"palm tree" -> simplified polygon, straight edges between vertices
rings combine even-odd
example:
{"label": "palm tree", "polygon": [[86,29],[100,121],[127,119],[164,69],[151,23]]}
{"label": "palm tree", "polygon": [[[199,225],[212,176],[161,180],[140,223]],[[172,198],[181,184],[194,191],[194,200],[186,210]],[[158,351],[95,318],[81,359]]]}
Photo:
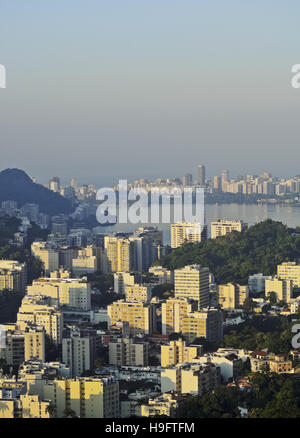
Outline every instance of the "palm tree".
{"label": "palm tree", "polygon": [[0,417],[5,418],[6,418],[4,414],[3,414],[5,411],[9,411],[9,407],[7,406],[8,405],[2,402],[1,404],[0,402],[0,414],[2,414],[4,415],[0,415]]}

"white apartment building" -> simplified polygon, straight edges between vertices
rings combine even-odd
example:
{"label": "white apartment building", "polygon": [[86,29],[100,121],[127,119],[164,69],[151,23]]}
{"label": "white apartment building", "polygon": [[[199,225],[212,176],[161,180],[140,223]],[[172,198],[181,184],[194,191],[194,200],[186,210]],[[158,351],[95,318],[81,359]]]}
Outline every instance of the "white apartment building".
{"label": "white apartment building", "polygon": [[270,280],[273,278],[270,276],[264,276],[263,273],[259,273],[249,276],[248,280],[249,292],[252,293],[260,293],[265,291],[265,282],[266,280]]}

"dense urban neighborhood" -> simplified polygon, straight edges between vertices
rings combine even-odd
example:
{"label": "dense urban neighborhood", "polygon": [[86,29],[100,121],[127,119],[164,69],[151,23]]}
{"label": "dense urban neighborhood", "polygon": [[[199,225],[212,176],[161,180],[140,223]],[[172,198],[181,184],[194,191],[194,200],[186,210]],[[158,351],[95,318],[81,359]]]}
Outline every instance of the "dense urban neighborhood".
{"label": "dense urban neighborhood", "polygon": [[[51,179],[45,193],[56,193],[60,209],[67,197],[72,212],[45,212],[39,203],[2,200],[0,213],[0,418],[134,418],[143,417],[204,418],[300,418],[300,363],[297,325],[300,321],[300,228],[292,228],[269,219],[251,226],[240,220],[219,219],[203,226],[198,223],[170,223],[170,244],[164,242],[163,233],[157,226],[137,226],[134,232],[108,232],[95,221],[96,206],[92,195],[93,187],[79,186],[75,180],[62,189],[58,177]],[[198,183],[207,185],[202,166]],[[30,186],[38,183],[31,179]]]}

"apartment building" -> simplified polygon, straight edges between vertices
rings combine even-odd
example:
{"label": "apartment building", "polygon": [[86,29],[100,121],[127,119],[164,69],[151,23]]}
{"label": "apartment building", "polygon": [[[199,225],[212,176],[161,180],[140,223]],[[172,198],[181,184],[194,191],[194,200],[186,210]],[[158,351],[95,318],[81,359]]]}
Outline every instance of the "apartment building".
{"label": "apartment building", "polygon": [[212,222],[211,225],[211,237],[212,239],[216,238],[220,236],[224,236],[229,233],[236,231],[241,232],[247,230],[248,226],[247,224],[242,221],[217,220],[219,221]]}
{"label": "apartment building", "polygon": [[194,364],[190,363],[188,364],[178,364],[174,367],[170,367],[164,368],[161,372],[161,392],[164,393],[172,391],[175,391],[180,394],[188,394],[201,396],[208,392],[210,392],[215,388],[221,384],[221,377],[220,368],[212,364]]}
{"label": "apartment building", "polygon": [[0,403],[1,407],[0,412],[0,418],[36,418],[43,419],[50,418],[50,414],[48,410],[50,405],[50,400],[41,400],[38,395],[20,394],[19,393],[18,397],[7,394],[7,399],[5,396],[8,391],[4,391],[0,389]]}
{"label": "apartment building", "polygon": [[101,270],[101,248],[90,245],[85,248],[78,250],[78,256],[72,259],[72,272],[75,277],[79,277],[82,275],[91,274]]}
{"label": "apartment building", "polygon": [[152,294],[152,287],[148,284],[135,284],[133,285],[126,285],[125,287],[125,291],[126,301],[129,302],[136,302],[134,301],[145,303],[150,302]]}
{"label": "apartment building", "polygon": [[175,298],[183,298],[193,300],[198,302],[199,309],[205,307],[209,306],[209,270],[207,267],[203,267],[199,265],[189,265],[179,269],[174,270],[174,276]]}
{"label": "apartment building", "polygon": [[184,397],[172,392],[169,393],[163,393],[157,397],[149,398],[147,403],[142,403],[140,407],[140,415],[143,417],[156,417],[163,416],[171,418],[176,418],[176,412],[181,403],[184,399]]}
{"label": "apartment building", "polygon": [[176,223],[171,225],[171,248],[177,248],[187,243],[191,243],[200,242],[205,239],[205,227],[199,223]]}
{"label": "apartment building", "polygon": [[0,351],[0,358],[5,360],[7,365],[15,367],[20,365],[24,360],[25,356],[24,335],[24,331],[18,330],[17,325],[15,324],[5,324],[1,326],[5,329],[5,345],[1,346]]}
{"label": "apartment building", "polygon": [[236,378],[240,369],[240,365],[248,359],[248,352],[242,349],[220,348],[215,352],[205,354],[192,360],[193,363],[201,363],[199,364],[208,363],[212,363],[220,368],[221,375],[223,383]]}
{"label": "apartment building", "polygon": [[156,305],[153,303],[127,302],[123,300],[120,300],[115,302],[108,306],[107,311],[109,317],[111,325],[115,325],[119,322],[129,322],[129,331],[130,335],[134,336],[142,334],[152,334],[156,329]]}
{"label": "apartment building", "polygon": [[24,361],[28,361],[32,359],[38,359],[45,363],[45,332],[44,327],[40,326],[28,326],[24,331]]}
{"label": "apartment building", "polygon": [[118,272],[114,273],[114,292],[121,295],[125,295],[125,289],[126,285],[134,285],[135,283],[135,277],[134,275],[127,272]]}
{"label": "apartment building", "polygon": [[132,246],[133,244],[133,265],[132,269],[140,272],[148,270],[151,265],[157,258],[157,247],[160,245],[155,244],[151,237],[151,233],[142,233],[139,235],[134,235],[128,238]]}
{"label": "apartment building", "polygon": [[278,374],[291,373],[293,372],[293,364],[292,360],[288,359],[288,356],[283,354],[284,355],[277,354],[277,355],[265,352],[266,351],[255,351],[250,354],[251,372],[259,372],[263,371],[267,369]]}
{"label": "apartment building", "polygon": [[218,285],[218,301],[223,309],[237,309],[242,307],[245,301],[249,296],[249,290],[248,286],[242,286],[237,284],[229,283],[225,285]]}
{"label": "apartment building", "polygon": [[56,250],[48,246],[47,242],[33,242],[31,246],[31,250],[32,254],[42,262],[45,275],[49,275],[51,271],[58,270],[59,268],[59,252]]}
{"label": "apartment building", "polygon": [[173,275],[172,271],[165,268],[161,266],[153,266],[148,269],[149,273],[153,274],[156,279],[158,280],[158,284],[174,283],[173,282]]}
{"label": "apartment building", "polygon": [[162,245],[163,243],[163,232],[156,227],[149,226],[147,227],[139,227],[135,233],[137,236],[141,237],[145,236],[152,240],[154,244],[158,245]]}
{"label": "apartment building", "polygon": [[274,278],[270,280],[266,280],[265,285],[265,294],[267,298],[269,296],[271,292],[274,292],[278,301],[283,301],[287,303],[291,302],[291,300],[293,293],[293,281],[290,279],[284,279],[276,277],[274,277]]}
{"label": "apartment building", "polygon": [[286,262],[279,265],[277,267],[277,274],[279,278],[287,280],[291,280],[293,282],[293,286],[300,288],[300,265],[295,262]]}
{"label": "apartment building", "polygon": [[58,299],[60,305],[72,308],[87,310],[91,310],[91,287],[85,276],[81,279],[63,278],[40,278],[33,281],[32,285],[27,287],[27,295],[43,295]]}
{"label": "apartment building", "polygon": [[266,280],[270,280],[273,278],[270,276],[264,276],[263,273],[259,273],[257,274],[256,274],[249,276],[248,281],[249,292],[252,293],[258,293],[265,292],[265,282]]}
{"label": "apartment building", "polygon": [[86,330],[81,330],[76,327],[74,327],[69,330],[65,330],[62,341],[62,361],[70,368],[70,372],[72,377],[80,377],[84,371],[93,369],[94,365],[95,356],[96,350],[96,343],[95,334],[90,333]]}
{"label": "apartment building", "polygon": [[61,344],[62,340],[63,322],[63,314],[56,305],[51,305],[51,300],[49,297],[36,295],[37,296],[32,296],[26,295],[23,299],[17,315],[17,322],[20,328],[23,324],[29,323],[44,327],[45,332],[56,345]]}
{"label": "apartment building", "polygon": [[197,303],[183,298],[170,298],[161,304],[162,322],[162,335],[169,335],[172,333],[180,333],[182,330],[182,318],[186,316],[193,311],[197,309]]}
{"label": "apartment building", "polygon": [[26,361],[33,359],[37,359],[45,361],[45,332],[43,326],[37,326],[32,324],[28,324],[21,329],[17,324],[5,324],[2,326],[5,330],[5,345],[0,347],[0,358],[5,360],[7,365],[10,365],[15,367]]}
{"label": "apartment building", "polygon": [[119,366],[148,366],[149,343],[137,339],[125,338],[118,338],[109,342],[109,364]]}
{"label": "apartment building", "polygon": [[109,264],[109,270],[112,272],[123,272],[121,271],[129,272],[134,269],[135,253],[134,242],[130,241],[129,239],[118,237],[105,236],[104,241],[105,250],[106,254]]}
{"label": "apartment building", "polygon": [[56,379],[45,384],[43,392],[46,399],[50,400],[55,407],[54,417],[62,419],[65,415],[66,409],[74,412],[77,417],[84,418],[119,418],[120,414],[119,391],[119,383],[113,377],[95,378],[86,377],[88,378],[66,379]]}
{"label": "apartment building", "polygon": [[78,255],[78,249],[74,247],[65,246],[61,246],[58,251],[59,255],[59,267],[62,267],[63,269],[70,270],[72,269],[72,262]]}
{"label": "apartment building", "polygon": [[6,289],[15,291],[20,292],[25,292],[26,288],[27,280],[27,269],[25,263],[21,263],[17,261],[7,260],[0,260],[0,290]]}
{"label": "apartment building", "polygon": [[222,341],[223,337],[223,322],[222,311],[215,309],[202,309],[201,311],[189,313],[187,316],[182,317],[182,334],[189,343],[191,343],[197,338],[202,337],[206,339],[211,342],[218,342]]}
{"label": "apartment building", "polygon": [[187,346],[184,340],[180,339],[178,340],[170,341],[168,345],[161,345],[161,366],[166,367],[178,364],[179,363],[190,362],[199,355],[201,355],[203,351],[202,345],[196,346]]}

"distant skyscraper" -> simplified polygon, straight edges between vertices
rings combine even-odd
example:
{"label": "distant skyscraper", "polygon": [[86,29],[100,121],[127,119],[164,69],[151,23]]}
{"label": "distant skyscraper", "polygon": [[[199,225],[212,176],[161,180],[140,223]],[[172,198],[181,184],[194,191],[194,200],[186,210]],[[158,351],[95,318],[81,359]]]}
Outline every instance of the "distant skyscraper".
{"label": "distant skyscraper", "polygon": [[71,188],[72,186],[75,190],[77,187],[77,183],[76,179],[72,178],[71,183]]}
{"label": "distant skyscraper", "polygon": [[59,192],[60,190],[60,181],[59,177],[52,177],[49,182],[49,189],[55,192]]}
{"label": "distant skyscraper", "polygon": [[182,179],[182,184],[185,186],[192,186],[193,179],[191,174],[185,174],[183,178]]}
{"label": "distant skyscraper", "polygon": [[218,191],[219,190],[221,189],[221,177],[219,176],[214,176],[213,183],[213,189]]}
{"label": "distant skyscraper", "polygon": [[205,166],[203,165],[198,165],[198,172],[197,183],[202,186],[206,185],[205,184]]}
{"label": "distant skyscraper", "polygon": [[226,187],[229,177],[229,171],[225,169],[225,170],[222,171],[221,180],[221,185],[222,191],[226,191]]}
{"label": "distant skyscraper", "polygon": [[222,182],[225,181],[223,182],[227,182],[229,178],[229,171],[226,169],[225,168],[222,172],[221,176]]}

